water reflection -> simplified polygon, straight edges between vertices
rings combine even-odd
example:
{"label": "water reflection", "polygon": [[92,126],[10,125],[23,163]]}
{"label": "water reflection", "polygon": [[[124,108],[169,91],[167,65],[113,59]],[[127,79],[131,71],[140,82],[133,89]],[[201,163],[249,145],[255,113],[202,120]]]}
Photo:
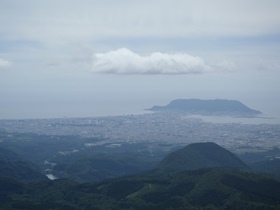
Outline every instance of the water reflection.
{"label": "water reflection", "polygon": [[243,117],[225,116],[218,116],[200,115],[188,115],[187,118],[195,118],[203,120],[204,122],[217,123],[232,123],[251,124],[280,124],[280,119],[278,118],[273,118],[263,115],[256,117]]}

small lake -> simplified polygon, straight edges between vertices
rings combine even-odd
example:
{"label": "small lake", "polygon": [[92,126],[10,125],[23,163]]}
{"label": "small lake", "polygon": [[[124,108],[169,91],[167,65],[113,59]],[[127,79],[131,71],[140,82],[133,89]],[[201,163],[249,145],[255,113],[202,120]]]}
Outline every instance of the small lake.
{"label": "small lake", "polygon": [[47,177],[51,180],[53,180],[58,179],[58,178],[51,174],[46,174]]}

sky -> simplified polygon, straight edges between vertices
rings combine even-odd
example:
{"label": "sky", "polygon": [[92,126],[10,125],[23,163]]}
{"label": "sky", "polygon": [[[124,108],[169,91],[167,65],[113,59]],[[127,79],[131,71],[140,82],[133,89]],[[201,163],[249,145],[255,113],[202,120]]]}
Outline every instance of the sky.
{"label": "sky", "polygon": [[0,0],[0,119],[46,118],[67,117],[87,117],[143,113],[144,109],[149,108],[154,105],[167,105],[172,99],[187,98],[214,99],[218,98],[239,100],[250,107],[261,111],[271,116],[280,116],[280,53],[280,0],[160,0],[77,0]]}

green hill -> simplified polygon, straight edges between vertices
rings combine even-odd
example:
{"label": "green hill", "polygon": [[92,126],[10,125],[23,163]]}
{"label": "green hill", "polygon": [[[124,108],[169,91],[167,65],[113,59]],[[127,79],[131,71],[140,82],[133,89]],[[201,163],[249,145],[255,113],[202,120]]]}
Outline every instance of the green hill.
{"label": "green hill", "polygon": [[20,180],[34,180],[47,179],[46,176],[41,173],[38,168],[29,162],[24,160],[16,154],[14,152],[1,148],[0,149],[0,177],[9,177],[14,178]]}
{"label": "green hill", "polygon": [[[157,210],[166,209],[190,209],[194,210],[211,209],[244,209],[248,210],[263,209],[267,209],[276,210],[280,208],[280,182],[267,177],[254,174],[250,172],[244,172],[226,169],[202,169],[194,171],[185,171],[174,173],[167,173],[160,176],[153,174],[145,174],[108,180],[98,184],[88,183],[79,183],[64,179],[52,181],[34,182],[27,185],[10,180],[9,181],[0,179],[0,183],[6,183],[4,189],[0,186],[0,195],[3,195],[0,200],[0,209],[42,209],[76,210],[97,209],[128,209],[132,210],[143,209]],[[7,185],[11,185],[12,189]]]}
{"label": "green hill", "polygon": [[205,143],[197,143],[191,144],[183,148],[173,152],[166,156],[160,163],[157,168],[158,170],[169,171],[176,171],[193,170],[205,168],[221,167],[230,168],[248,169],[245,163],[244,163],[239,159],[232,153],[227,150],[216,144],[211,142]]}
{"label": "green hill", "polygon": [[55,166],[52,173],[59,177],[64,177],[79,181],[88,181],[92,182],[101,181],[106,179],[129,175],[137,173],[143,171],[150,170],[155,164],[156,158],[151,159],[149,156],[135,153],[118,153],[114,154],[98,154],[85,156],[77,158],[71,158],[70,161],[65,161]]}
{"label": "green hill", "polygon": [[244,162],[254,171],[259,173],[263,173],[275,175],[275,176],[280,177],[280,149],[278,148],[274,148],[269,150],[261,152],[249,152],[241,154],[238,154],[238,157]]}
{"label": "green hill", "polygon": [[272,159],[270,160],[266,160],[258,162],[251,164],[251,167],[254,171],[263,173],[272,174],[277,176],[280,177],[280,159]]}
{"label": "green hill", "polygon": [[[97,183],[82,183],[67,179],[25,182],[19,181],[12,178],[0,177],[0,209],[18,210],[19,209],[33,209],[48,210],[52,209],[67,210],[107,209],[128,209],[133,210],[148,209],[153,210],[170,209],[186,209],[197,210],[208,209],[212,210],[217,209],[245,209],[249,210],[262,209],[268,209],[275,210],[280,209],[280,182],[270,177],[253,173],[249,170],[235,170],[238,168],[247,169],[246,165],[231,153],[214,143],[198,143],[191,144],[166,156],[155,170],[135,175],[111,179]],[[17,155],[9,151],[1,149],[1,160],[6,161],[18,161]],[[103,162],[93,162],[95,166]],[[82,169],[88,168],[82,164]],[[12,165],[17,169],[16,164]],[[111,167],[110,163],[106,166]]]}

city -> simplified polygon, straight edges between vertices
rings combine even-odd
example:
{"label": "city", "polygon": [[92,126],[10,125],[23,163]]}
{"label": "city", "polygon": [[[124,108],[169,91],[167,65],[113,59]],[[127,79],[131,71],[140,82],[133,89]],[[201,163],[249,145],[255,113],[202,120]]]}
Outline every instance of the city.
{"label": "city", "polygon": [[156,113],[137,115],[114,116],[90,118],[71,118],[49,119],[13,120],[0,120],[0,130],[10,133],[31,133],[39,135],[56,136],[78,136],[84,138],[97,138],[101,139],[101,144],[149,143],[156,144],[169,144],[175,146],[183,146],[197,142],[214,142],[236,153],[264,151],[276,147],[280,148],[280,124],[254,124],[232,123],[216,123],[206,122],[201,119],[192,116],[185,113],[170,112],[164,113]]}

